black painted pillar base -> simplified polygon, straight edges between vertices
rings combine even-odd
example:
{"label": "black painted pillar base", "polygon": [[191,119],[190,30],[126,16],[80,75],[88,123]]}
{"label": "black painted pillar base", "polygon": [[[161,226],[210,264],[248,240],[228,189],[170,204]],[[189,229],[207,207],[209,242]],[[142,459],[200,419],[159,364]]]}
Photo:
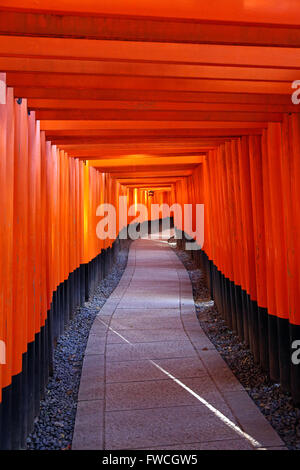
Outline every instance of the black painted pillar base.
{"label": "black painted pillar base", "polygon": [[300,325],[289,324],[289,332],[290,348],[291,368],[290,373],[291,371],[291,392],[293,399],[294,403],[300,408]]}
{"label": "black painted pillar base", "polygon": [[269,364],[269,375],[271,380],[275,382],[279,382],[280,380],[279,358],[278,349],[278,336],[277,321],[277,317],[272,315],[268,315],[268,342]]}
{"label": "black painted pillar base", "polygon": [[287,319],[279,318],[278,316],[277,320],[278,342],[279,371],[280,375],[280,383],[283,390],[290,393],[291,387],[291,370],[292,364],[291,360],[290,347],[289,322]]}
{"label": "black painted pillar base", "polygon": [[259,334],[260,356],[260,366],[264,371],[268,371],[269,365],[269,360],[268,337],[269,333],[268,330],[268,312],[266,308],[258,307],[258,320]]}

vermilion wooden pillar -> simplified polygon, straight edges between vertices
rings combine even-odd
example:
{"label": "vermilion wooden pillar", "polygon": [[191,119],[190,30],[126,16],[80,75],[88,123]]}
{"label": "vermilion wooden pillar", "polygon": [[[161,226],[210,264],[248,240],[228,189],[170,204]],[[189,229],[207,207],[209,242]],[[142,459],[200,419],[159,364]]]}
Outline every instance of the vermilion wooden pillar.
{"label": "vermilion wooden pillar", "polygon": [[266,272],[266,261],[264,204],[264,190],[262,164],[261,136],[249,136],[249,151],[250,173],[253,226],[254,248],[252,262],[255,268],[256,289],[258,308],[258,323],[259,331],[260,363],[264,370],[267,370],[269,365],[268,352],[268,324]]}
{"label": "vermilion wooden pillar", "polygon": [[268,173],[270,192],[270,207],[271,211],[270,216],[273,266],[274,272],[275,310],[269,309],[269,314],[277,316],[277,324],[278,344],[274,346],[278,352],[280,376],[280,380],[284,389],[288,391],[290,382],[290,360],[288,330],[288,320],[287,283],[286,232],[286,227],[284,222],[283,190],[282,185],[281,162],[280,154],[282,143],[281,128],[281,124],[269,123],[267,135],[268,141],[268,151],[267,155],[268,161]]}
{"label": "vermilion wooden pillar", "polygon": [[[300,288],[299,283],[300,267],[300,239],[299,235],[300,225],[299,188],[300,182],[300,163],[299,159],[300,145],[300,122],[299,115],[292,115],[289,119],[289,137],[288,141],[289,145],[290,169],[289,176],[290,198],[290,212],[291,217],[288,226],[288,274],[289,296],[290,332],[290,343],[292,347],[294,341],[299,341],[300,335],[300,317],[299,294]],[[292,362],[291,367],[291,384],[292,394],[295,402],[300,406],[300,376],[299,365]],[[290,354],[296,350],[291,348]]]}

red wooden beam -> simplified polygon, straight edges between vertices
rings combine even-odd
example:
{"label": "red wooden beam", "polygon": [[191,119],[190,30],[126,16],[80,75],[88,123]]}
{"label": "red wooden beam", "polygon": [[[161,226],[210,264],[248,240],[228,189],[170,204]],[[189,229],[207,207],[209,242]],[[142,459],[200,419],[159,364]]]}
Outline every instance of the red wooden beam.
{"label": "red wooden beam", "polygon": [[230,0],[211,0],[207,2],[196,3],[192,0],[187,0],[183,3],[182,0],[165,0],[163,3],[158,0],[128,0],[125,2],[122,0],[115,0],[113,3],[96,0],[87,0],[83,2],[80,0],[47,0],[32,2],[30,4],[24,0],[0,0],[0,6],[8,10],[19,10],[24,11],[77,13],[86,16],[87,14],[111,16],[134,16],[183,19],[200,20],[204,20],[208,22],[215,21],[243,23],[255,23],[282,25],[298,25],[300,21],[299,5],[297,0],[290,0],[285,3],[283,8],[280,3],[275,3],[271,0],[260,1]]}
{"label": "red wooden beam", "polygon": [[[226,80],[204,79],[169,78],[161,77],[144,77],[130,76],[108,75],[99,76],[95,75],[53,74],[26,72],[28,73],[7,72],[7,85],[15,87],[59,88],[92,89],[112,89],[139,90],[141,94],[145,90],[180,91],[199,92],[240,93],[286,94],[291,95],[291,80],[285,81]],[[295,72],[293,80],[297,80],[297,75]]]}
{"label": "red wooden beam", "polygon": [[226,65],[261,67],[273,67],[300,68],[300,49],[294,48],[219,45],[197,44],[182,44],[121,41],[109,41],[82,39],[71,39],[9,36],[0,35],[0,56],[59,58],[99,60],[147,61],[169,63],[180,63]]}
{"label": "red wooden beam", "polygon": [[201,103],[158,101],[151,101],[147,102],[133,101],[101,100],[94,101],[92,100],[81,100],[78,106],[78,100],[58,99],[28,99],[28,107],[34,110],[68,110],[80,108],[82,110],[102,110],[151,111],[209,111],[252,112],[274,113],[295,112],[300,112],[300,110],[294,104],[286,105],[275,104],[227,103]]}
{"label": "red wooden beam", "polygon": [[137,101],[144,103],[155,101],[168,101],[177,102],[181,101],[188,102],[199,102],[228,103],[273,104],[291,105],[291,99],[290,95],[280,94],[267,94],[257,93],[249,94],[245,93],[205,92],[170,91],[166,90],[153,90],[115,89],[91,89],[53,88],[14,86],[15,94],[16,97],[22,97],[44,99],[51,99],[94,100],[119,100],[126,101],[130,100]]}
{"label": "red wooden beam", "polygon": [[104,120],[131,121],[177,121],[181,122],[188,121],[194,121],[198,122],[205,121],[220,121],[224,122],[231,121],[261,122],[268,121],[278,122],[282,120],[282,113],[246,112],[210,111],[138,111],[116,110],[62,110],[39,110],[35,113],[38,120],[92,120],[99,121]]}
{"label": "red wooden beam", "polygon": [[59,59],[49,58],[4,56],[0,58],[0,69],[15,72],[34,72],[57,73],[66,73],[88,75],[124,75],[173,77],[182,78],[208,78],[243,79],[292,81],[298,74],[299,68],[277,68],[231,66],[217,65],[160,63],[142,62],[127,62],[120,60],[91,60]]}
{"label": "red wooden beam", "polygon": [[286,47],[300,47],[300,30],[288,26],[275,28],[267,26],[215,23],[215,24],[198,21],[163,19],[156,19],[129,17],[110,17],[67,15],[50,13],[44,14],[7,11],[0,16],[0,34],[30,36],[78,38],[159,42],[223,44],[252,45]]}

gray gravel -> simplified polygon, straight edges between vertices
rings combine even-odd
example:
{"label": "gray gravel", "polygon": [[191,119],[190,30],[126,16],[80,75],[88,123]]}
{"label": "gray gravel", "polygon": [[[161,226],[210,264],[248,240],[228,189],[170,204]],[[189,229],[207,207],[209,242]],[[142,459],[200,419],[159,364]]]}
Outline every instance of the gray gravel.
{"label": "gray gravel", "polygon": [[124,248],[120,251],[116,262],[110,274],[97,286],[94,296],[80,308],[77,309],[64,334],[60,337],[54,352],[54,374],[50,379],[46,388],[45,397],[41,402],[39,415],[35,420],[33,431],[27,438],[27,450],[69,450],[71,446],[77,406],[77,399],[81,375],[82,363],[90,329],[96,315],[118,284],[127,264],[128,252],[130,241],[123,241]]}
{"label": "gray gravel", "polygon": [[181,260],[188,271],[193,287],[193,292],[197,315],[202,328],[245,389],[256,404],[285,443],[288,449],[293,450],[300,450],[300,409],[294,406],[290,395],[282,390],[279,384],[271,382],[266,374],[261,370],[260,366],[254,363],[253,357],[250,351],[235,335],[227,326],[218,311],[210,297],[209,291],[206,285],[204,274],[201,270],[197,268],[187,252],[176,247],[174,243],[174,240],[170,239],[171,246]]}

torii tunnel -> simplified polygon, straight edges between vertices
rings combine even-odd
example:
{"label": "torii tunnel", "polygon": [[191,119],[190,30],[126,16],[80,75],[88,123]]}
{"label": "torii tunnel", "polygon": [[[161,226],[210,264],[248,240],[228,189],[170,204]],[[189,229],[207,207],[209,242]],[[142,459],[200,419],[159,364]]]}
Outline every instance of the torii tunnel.
{"label": "torii tunnel", "polygon": [[[76,307],[83,305],[112,267],[122,243],[121,235],[135,217],[132,213],[126,218],[119,197],[127,196],[127,206],[143,204],[150,210],[153,203],[183,208],[185,204],[192,204],[194,216],[197,204],[204,205],[204,241],[190,254],[197,266],[205,272],[209,289],[220,314],[237,337],[249,347],[256,363],[292,397],[295,407],[300,405],[300,365],[290,359],[300,344],[300,235],[299,181],[300,177],[300,106],[297,92],[300,81],[300,10],[298,1],[214,0],[204,2],[189,0],[134,0],[107,2],[103,0],[0,0],[0,189],[1,193],[0,256],[0,339],[1,343],[0,388],[0,449],[23,449],[45,392],[57,339],[66,329]],[[100,219],[97,207],[103,203],[112,205],[116,212],[116,234],[110,238],[100,239],[96,229]],[[175,231],[187,239],[194,239],[193,224],[182,225],[172,209]],[[149,215],[140,223],[148,226]]]}

